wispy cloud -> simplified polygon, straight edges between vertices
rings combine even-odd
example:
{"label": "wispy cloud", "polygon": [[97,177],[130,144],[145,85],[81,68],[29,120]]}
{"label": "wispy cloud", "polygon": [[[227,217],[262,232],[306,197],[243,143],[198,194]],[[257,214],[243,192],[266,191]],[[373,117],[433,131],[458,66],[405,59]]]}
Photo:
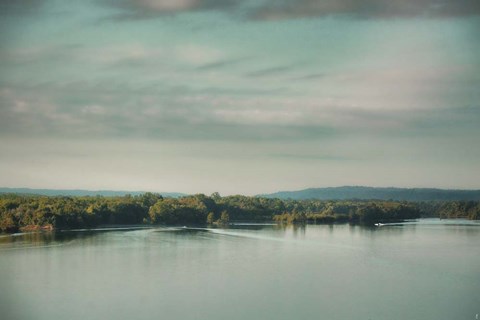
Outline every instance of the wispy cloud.
{"label": "wispy cloud", "polygon": [[314,80],[323,78],[327,76],[325,73],[311,73],[309,74],[308,74],[300,76],[292,77],[292,80]]}
{"label": "wispy cloud", "polygon": [[197,66],[197,70],[211,70],[218,69],[231,66],[236,65],[247,60],[251,59],[251,57],[243,57],[241,58],[225,59],[216,61],[214,62],[205,64],[198,67]]}
{"label": "wispy cloud", "polygon": [[280,159],[302,160],[323,161],[348,161],[359,160],[358,158],[348,157],[339,155],[329,154],[324,154],[302,153],[273,153],[268,155],[270,157]]}
{"label": "wispy cloud", "polygon": [[242,3],[242,0],[98,0],[102,3],[110,6],[116,8],[119,12],[110,16],[109,19],[118,21],[135,20],[150,19],[184,12],[207,11],[223,11],[231,9]]}
{"label": "wispy cloud", "polygon": [[285,66],[279,66],[261,69],[250,72],[245,75],[248,77],[254,77],[252,78],[261,77],[275,75],[276,75],[287,72],[295,68],[294,67],[293,65],[287,65]]}
{"label": "wispy cloud", "polygon": [[478,1],[462,0],[366,0],[362,1],[342,0],[290,0],[278,2],[279,1],[268,1],[253,14],[254,18],[260,20],[275,20],[338,15],[361,18],[391,18],[402,17],[406,18],[417,17],[427,17],[431,18],[442,17],[471,16],[480,14],[480,4]]}
{"label": "wispy cloud", "polygon": [[79,82],[66,85],[50,84],[34,87],[24,87],[4,86],[0,93],[0,131],[3,135],[30,136],[45,136],[60,135],[74,138],[129,137],[140,137],[164,140],[223,140],[235,141],[260,139],[274,141],[304,139],[329,139],[335,136],[360,136],[376,133],[384,136],[425,135],[443,135],[447,127],[458,133],[475,132],[480,115],[478,106],[463,107],[419,109],[407,112],[403,109],[376,108],[368,109],[345,105],[337,105],[327,100],[322,101],[311,97],[286,98],[281,95],[277,98],[270,95],[238,95],[225,92],[220,96],[214,92],[210,94],[186,87],[178,89],[171,88],[141,87],[98,81],[92,84]]}
{"label": "wispy cloud", "polygon": [[0,2],[0,16],[3,15],[7,16],[16,15],[14,16],[22,15],[26,15],[38,13],[42,6],[45,4],[46,0],[22,0],[18,1],[12,0],[4,0]]}
{"label": "wispy cloud", "polygon": [[78,44],[65,44],[61,45],[50,46],[46,45],[22,48],[13,50],[8,48],[0,49],[0,64],[19,66],[27,64],[42,63],[48,60],[59,61],[71,60],[78,56],[76,53],[82,49],[82,45]]}
{"label": "wispy cloud", "polygon": [[117,20],[126,20],[149,19],[182,12],[203,11],[219,11],[226,12],[256,20],[278,20],[330,16],[334,15],[357,18],[394,18],[401,17],[406,18],[419,17],[437,18],[480,15],[480,2],[473,0],[366,0],[362,1],[346,0],[286,0],[282,1],[268,0],[253,4],[247,0],[123,0],[119,1],[107,0],[100,1],[116,8],[121,11],[110,18]]}

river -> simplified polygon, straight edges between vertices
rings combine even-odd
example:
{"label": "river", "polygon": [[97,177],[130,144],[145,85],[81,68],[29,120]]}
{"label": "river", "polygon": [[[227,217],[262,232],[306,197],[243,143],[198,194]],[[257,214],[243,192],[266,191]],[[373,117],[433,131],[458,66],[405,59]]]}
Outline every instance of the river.
{"label": "river", "polygon": [[0,237],[0,318],[5,320],[42,319],[176,319],[221,320],[284,319],[292,320],[313,319],[433,319],[475,319],[480,312],[480,223],[463,220],[422,219],[417,221],[372,227],[343,224],[333,225],[281,226],[266,224],[237,224],[225,229],[179,228],[149,228],[4,235]]}

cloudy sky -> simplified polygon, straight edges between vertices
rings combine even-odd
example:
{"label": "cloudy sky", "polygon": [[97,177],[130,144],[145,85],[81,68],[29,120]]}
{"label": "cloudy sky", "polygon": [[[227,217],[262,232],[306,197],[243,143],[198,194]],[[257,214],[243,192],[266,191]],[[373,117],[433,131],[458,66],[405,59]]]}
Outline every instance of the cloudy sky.
{"label": "cloudy sky", "polygon": [[310,187],[353,185],[458,188],[480,188],[480,2],[475,0],[79,0],[0,0],[0,186],[10,187],[103,189],[252,194]]}

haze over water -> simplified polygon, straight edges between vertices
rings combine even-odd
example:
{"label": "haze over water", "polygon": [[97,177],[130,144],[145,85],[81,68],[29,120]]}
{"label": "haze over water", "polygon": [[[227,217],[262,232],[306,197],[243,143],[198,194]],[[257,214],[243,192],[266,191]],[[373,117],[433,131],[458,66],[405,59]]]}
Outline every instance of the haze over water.
{"label": "haze over water", "polygon": [[480,310],[480,224],[476,222],[428,219],[413,223],[387,225],[377,228],[346,225],[314,225],[285,227],[274,225],[239,225],[226,229],[197,229],[169,228],[84,232],[61,232],[54,234],[27,234],[0,237],[0,308],[5,319],[254,319],[473,319]]}

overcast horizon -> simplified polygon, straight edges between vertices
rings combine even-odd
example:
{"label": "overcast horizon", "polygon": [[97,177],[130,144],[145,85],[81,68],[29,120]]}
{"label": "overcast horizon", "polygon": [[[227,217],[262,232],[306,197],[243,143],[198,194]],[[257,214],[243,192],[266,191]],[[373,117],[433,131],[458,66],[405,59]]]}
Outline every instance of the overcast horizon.
{"label": "overcast horizon", "polygon": [[359,185],[378,187],[424,187],[454,189],[480,189],[480,2],[472,0],[367,0],[363,1],[269,0],[89,0],[81,1],[35,0],[7,1],[0,3],[0,187],[106,190],[238,194],[250,195],[308,188]]}

